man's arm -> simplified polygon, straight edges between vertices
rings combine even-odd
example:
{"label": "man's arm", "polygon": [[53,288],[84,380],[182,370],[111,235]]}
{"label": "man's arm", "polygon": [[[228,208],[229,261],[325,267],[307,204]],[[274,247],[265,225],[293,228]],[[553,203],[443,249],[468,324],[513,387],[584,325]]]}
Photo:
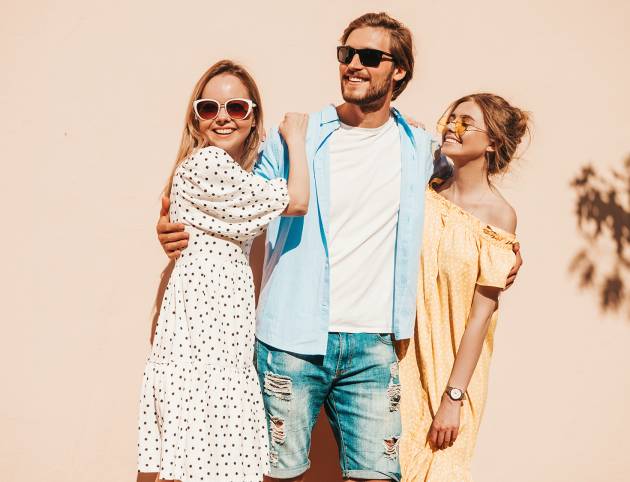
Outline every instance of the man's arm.
{"label": "man's arm", "polygon": [[[517,223],[517,218],[516,213],[512,207],[507,203],[502,209],[495,209],[493,212],[493,216],[491,219],[492,224],[510,233],[516,233]],[[513,245],[512,249],[516,256],[515,263],[508,276],[504,290],[508,289],[514,282],[517,276],[519,270],[523,263],[520,253],[520,246],[518,242]]]}
{"label": "man's arm", "polygon": [[187,247],[189,235],[184,229],[184,225],[180,223],[170,223],[169,209],[170,201],[165,195],[161,197],[162,206],[156,229],[158,235],[158,239],[167,256],[171,259],[177,259],[180,255],[182,250]]}
{"label": "man's arm", "polygon": [[[170,203],[169,198],[162,196],[162,206],[156,229],[159,241],[167,256],[171,259],[177,259],[181,253],[188,245],[189,234],[185,231],[183,223],[170,223],[169,210]],[[283,176],[284,170],[283,171],[285,151],[285,146],[277,129],[274,130],[265,143],[265,148],[258,160],[254,168],[254,173],[268,180],[274,178]]]}
{"label": "man's arm", "polygon": [[518,272],[523,264],[523,260],[520,251],[520,245],[521,244],[517,243],[513,245],[513,250],[516,255],[516,260],[515,264],[509,274],[507,279],[506,286],[506,290],[512,286],[517,276]]}

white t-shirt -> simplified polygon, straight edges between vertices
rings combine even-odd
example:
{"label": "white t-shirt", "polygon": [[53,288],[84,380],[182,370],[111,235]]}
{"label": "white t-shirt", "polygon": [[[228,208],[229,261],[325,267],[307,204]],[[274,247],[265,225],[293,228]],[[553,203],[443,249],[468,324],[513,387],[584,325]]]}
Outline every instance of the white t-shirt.
{"label": "white t-shirt", "polygon": [[397,220],[400,203],[401,161],[400,133],[394,119],[390,118],[384,125],[377,128],[358,128],[343,124],[332,135],[329,146],[331,199],[329,237],[329,252],[331,267],[330,317],[329,332],[369,333],[392,333],[394,270],[394,256]]}

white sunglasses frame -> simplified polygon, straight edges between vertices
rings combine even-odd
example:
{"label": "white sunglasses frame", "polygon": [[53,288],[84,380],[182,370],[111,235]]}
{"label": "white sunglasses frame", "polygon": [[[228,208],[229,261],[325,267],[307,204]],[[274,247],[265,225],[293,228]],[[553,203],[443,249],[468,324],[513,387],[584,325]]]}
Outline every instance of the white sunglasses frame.
{"label": "white sunglasses frame", "polygon": [[[221,103],[215,99],[207,98],[204,98],[193,101],[193,110],[196,116],[199,121],[212,121],[218,117],[220,112],[222,108],[225,109],[226,114],[230,119],[235,120],[245,120],[252,114],[253,110],[257,106],[251,99],[241,98],[236,98],[228,99],[225,103]],[[233,101],[245,101],[248,105],[248,110],[245,116],[241,119],[233,119],[227,111],[227,104]],[[197,107],[198,104],[205,101],[210,101],[214,102],[219,105],[218,111],[216,116],[210,119],[205,119],[200,116]]]}

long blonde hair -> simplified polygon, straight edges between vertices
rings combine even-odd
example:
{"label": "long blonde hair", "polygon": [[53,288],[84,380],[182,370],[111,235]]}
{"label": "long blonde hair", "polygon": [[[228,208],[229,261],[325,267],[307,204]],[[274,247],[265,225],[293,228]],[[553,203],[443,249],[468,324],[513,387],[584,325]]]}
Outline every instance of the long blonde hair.
{"label": "long blonde hair", "polygon": [[244,143],[243,155],[242,159],[236,159],[244,170],[251,171],[256,160],[258,151],[258,147],[264,133],[263,120],[263,114],[261,98],[258,88],[253,78],[244,67],[230,60],[221,60],[210,67],[197,82],[194,88],[186,111],[185,122],[179,149],[174,166],[164,189],[164,194],[169,197],[174,175],[177,168],[193,151],[208,146],[208,141],[199,128],[199,122],[194,113],[192,105],[194,101],[200,98],[206,85],[212,78],[222,74],[230,74],[240,79],[248,90],[250,98],[257,106],[253,109],[254,125]]}

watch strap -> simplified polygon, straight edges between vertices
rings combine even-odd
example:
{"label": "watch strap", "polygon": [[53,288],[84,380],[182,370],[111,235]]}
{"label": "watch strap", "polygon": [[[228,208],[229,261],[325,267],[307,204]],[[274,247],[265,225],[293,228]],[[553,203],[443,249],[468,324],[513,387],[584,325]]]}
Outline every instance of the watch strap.
{"label": "watch strap", "polygon": [[[464,390],[455,387],[447,386],[446,391],[447,397],[448,395],[450,399],[454,401],[462,401],[466,399],[467,398],[466,393]],[[462,394],[461,398],[456,399],[451,396],[451,390],[458,390]]]}

